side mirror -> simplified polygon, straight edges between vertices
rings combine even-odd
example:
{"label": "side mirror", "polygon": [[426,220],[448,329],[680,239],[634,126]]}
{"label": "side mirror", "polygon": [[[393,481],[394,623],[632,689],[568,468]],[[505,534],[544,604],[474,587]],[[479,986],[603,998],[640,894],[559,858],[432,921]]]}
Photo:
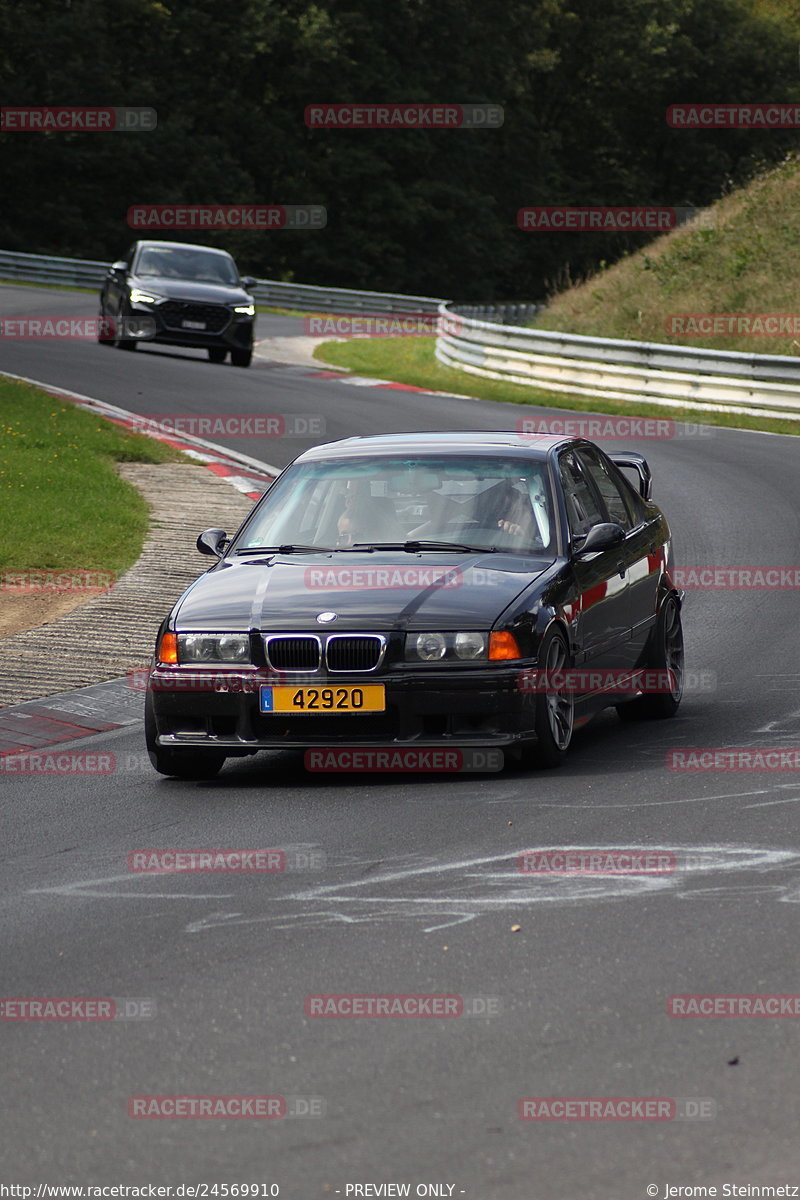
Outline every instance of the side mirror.
{"label": "side mirror", "polygon": [[258,280],[254,277],[248,275],[248,276],[241,277],[242,286],[248,291],[250,291],[257,286]]}
{"label": "side mirror", "polygon": [[579,547],[575,550],[575,556],[581,558],[589,554],[605,551],[621,544],[626,537],[623,529],[618,523],[602,523],[592,527]]}
{"label": "side mirror", "polygon": [[214,528],[210,528],[201,533],[197,538],[196,547],[201,554],[213,556],[218,558],[222,555],[225,545],[229,540],[225,530]]}
{"label": "side mirror", "polygon": [[127,272],[128,266],[127,262],[124,260],[120,260],[114,263],[113,263],[110,269],[110,273],[115,274],[123,274]]}

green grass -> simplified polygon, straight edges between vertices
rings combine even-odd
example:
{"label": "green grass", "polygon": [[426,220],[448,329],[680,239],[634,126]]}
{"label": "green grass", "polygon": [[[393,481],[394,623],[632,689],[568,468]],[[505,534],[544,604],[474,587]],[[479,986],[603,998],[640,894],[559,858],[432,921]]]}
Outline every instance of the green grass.
{"label": "green grass", "polygon": [[535,327],[580,334],[777,355],[800,355],[800,334],[785,334],[781,337],[736,335],[692,337],[669,332],[666,324],[671,314],[800,314],[800,276],[794,267],[800,253],[800,157],[793,157],[720,201],[686,225],[659,238],[605,270],[552,298],[532,323]]}
{"label": "green grass", "polygon": [[639,402],[613,401],[554,392],[482,378],[439,364],[434,355],[434,339],[430,337],[403,337],[399,338],[362,338],[323,343],[315,351],[315,357],[328,364],[347,368],[359,374],[413,385],[427,390],[452,392],[480,399],[585,412],[651,416],[659,419],[800,435],[800,422],[702,411],[689,408],[679,409]]}
{"label": "green grass", "polygon": [[129,434],[120,427],[26,383],[0,378],[0,508],[4,516],[0,533],[0,568],[11,570],[46,569],[82,569],[120,574],[139,557],[148,525],[148,508],[136,489],[116,474],[116,461],[152,463],[180,460],[180,453],[146,436]]}

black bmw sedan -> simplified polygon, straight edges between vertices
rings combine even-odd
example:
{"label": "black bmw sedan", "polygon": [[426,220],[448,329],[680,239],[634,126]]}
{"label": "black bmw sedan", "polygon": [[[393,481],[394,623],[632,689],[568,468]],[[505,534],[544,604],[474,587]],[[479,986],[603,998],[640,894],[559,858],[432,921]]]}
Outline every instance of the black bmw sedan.
{"label": "black bmw sedan", "polygon": [[206,349],[211,362],[223,363],[229,352],[233,366],[248,367],[252,358],[255,321],[255,300],[247,289],[255,286],[256,280],[250,277],[240,278],[234,259],[226,252],[202,246],[158,241],[140,241],[133,244],[126,258],[112,265],[103,283],[100,298],[99,342],[134,351],[139,342],[151,342],[176,346]]}
{"label": "black bmw sedan", "polygon": [[185,778],[212,777],[228,758],[271,748],[406,747],[503,748],[517,759],[555,767],[563,761],[576,728],[602,709],[614,705],[622,718],[672,716],[681,700],[683,678],[682,595],[672,581],[671,534],[665,517],[650,498],[651,474],[643,456],[630,452],[609,456],[589,441],[551,436],[459,432],[353,438],[308,449],[282,472],[233,537],[216,528],[199,535],[197,549],[219,560],[180,597],[160,628],[146,694],[146,741],[156,771]]}

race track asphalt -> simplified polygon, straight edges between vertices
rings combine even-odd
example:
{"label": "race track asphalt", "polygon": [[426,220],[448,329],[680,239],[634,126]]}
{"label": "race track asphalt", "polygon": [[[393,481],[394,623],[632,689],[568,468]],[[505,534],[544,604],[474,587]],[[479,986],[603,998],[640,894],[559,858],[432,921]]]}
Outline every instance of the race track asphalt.
{"label": "race track asphalt", "polygon": [[[672,993],[799,994],[797,960],[800,845],[797,772],[677,772],[666,769],[667,751],[689,747],[798,748],[800,663],[797,590],[690,590],[686,602],[687,667],[697,678],[674,721],[624,726],[610,710],[576,736],[568,764],[557,772],[458,776],[311,775],[290,752],[229,762],[216,782],[197,784],[161,779],[146,762],[139,723],[75,743],[75,750],[114,754],[116,770],[108,776],[5,775],[0,786],[3,996],[147,997],[156,1004],[151,1018],[100,1023],[1,1021],[5,1180],[12,1183],[276,1183],[282,1198],[357,1195],[348,1184],[448,1185],[438,1194],[480,1200],[639,1200],[650,1186],[800,1183],[796,1020],[676,1018],[666,1015]],[[211,365],[197,352],[145,349],[128,354],[87,342],[2,339],[0,369],[80,392],[143,414],[285,414],[324,417],[327,438],[405,430],[512,428],[528,408],[348,384],[263,360],[247,370]],[[796,567],[800,540],[800,443],[794,439],[719,429],[644,444],[681,565]],[[215,1093],[322,1097],[324,1116],[275,1120],[138,1120],[126,1114],[130,1096]],[[530,1096],[703,1098],[712,1102],[708,1120],[531,1122],[518,1119],[517,1100]],[[417,1019],[318,1019],[306,1017],[304,999],[318,993],[421,993],[493,998],[494,1016]],[[132,874],[127,854],[150,848],[282,848],[318,858],[318,867],[277,874]],[[676,872],[662,876],[526,877],[515,866],[521,850],[568,847],[661,848],[676,855]],[[91,295],[1,287],[0,315],[95,315]],[[283,467],[309,440],[217,438],[224,445]],[[260,317],[259,336],[285,336],[303,328],[300,319]]]}

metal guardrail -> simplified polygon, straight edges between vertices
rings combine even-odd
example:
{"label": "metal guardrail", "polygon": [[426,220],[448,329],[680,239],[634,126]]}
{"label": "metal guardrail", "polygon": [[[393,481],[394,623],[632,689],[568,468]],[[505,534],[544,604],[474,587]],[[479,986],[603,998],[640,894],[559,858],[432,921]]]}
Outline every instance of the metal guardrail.
{"label": "metal guardrail", "polygon": [[34,255],[14,252],[0,251],[0,278],[28,282],[69,286],[94,287],[99,288],[110,264],[98,261]]}
{"label": "metal guardrail", "polygon": [[[292,308],[308,311],[351,313],[436,313],[442,303],[442,298],[435,298],[305,285],[266,279],[258,281],[253,293],[258,301],[269,306]],[[111,263],[0,251],[0,278],[26,282],[95,288],[99,289]]]}
{"label": "metal guardrail", "polygon": [[800,419],[800,357],[763,355],[592,337],[519,327],[500,327],[494,322],[476,319],[467,308],[445,302],[440,307],[439,333],[436,344],[436,358],[444,365],[482,376],[546,390],[617,400],[645,401],[666,406],[737,412]]}
{"label": "metal guardrail", "polygon": [[[436,358],[444,364],[473,374],[547,390],[617,400],[643,400],[666,406],[758,414],[800,420],[800,357],[762,355],[582,336],[527,328],[512,322],[529,320],[543,305],[458,305],[436,298],[296,284],[273,280],[258,280],[253,292],[257,300],[269,306],[338,313],[438,313],[440,330],[436,343]],[[100,288],[110,263],[0,251],[0,278],[47,284]]]}

